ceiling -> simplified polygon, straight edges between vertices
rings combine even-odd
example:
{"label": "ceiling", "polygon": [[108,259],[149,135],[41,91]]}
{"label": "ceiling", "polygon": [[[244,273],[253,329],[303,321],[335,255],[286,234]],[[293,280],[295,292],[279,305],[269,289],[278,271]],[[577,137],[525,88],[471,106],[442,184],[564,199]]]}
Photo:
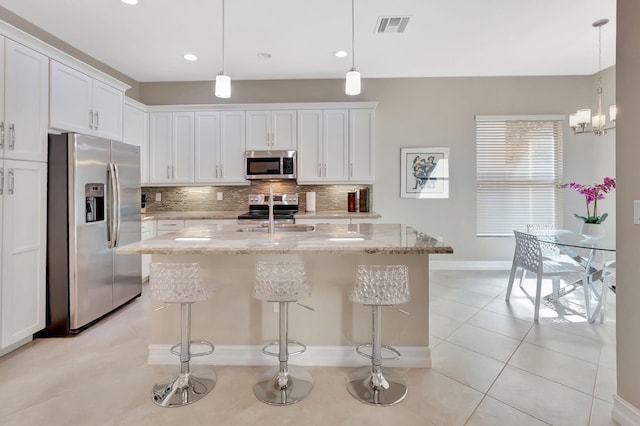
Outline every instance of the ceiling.
{"label": "ceiling", "polygon": [[[591,24],[602,17],[611,21],[602,28],[602,69],[615,64],[615,32],[616,0],[355,0],[355,66],[365,78],[456,76],[589,75],[598,72],[598,31]],[[222,68],[222,0],[140,0],[137,6],[126,5],[119,0],[0,0],[1,6],[87,54],[140,82],[213,80]],[[351,66],[351,2],[347,0],[225,0],[225,71],[233,79],[286,79],[343,78]],[[384,16],[410,16],[405,33],[375,34],[377,19]],[[183,59],[184,53],[195,53],[199,59],[193,63]],[[333,53],[339,49],[350,53],[346,58],[336,58]],[[261,52],[271,54],[271,59],[260,57]]]}

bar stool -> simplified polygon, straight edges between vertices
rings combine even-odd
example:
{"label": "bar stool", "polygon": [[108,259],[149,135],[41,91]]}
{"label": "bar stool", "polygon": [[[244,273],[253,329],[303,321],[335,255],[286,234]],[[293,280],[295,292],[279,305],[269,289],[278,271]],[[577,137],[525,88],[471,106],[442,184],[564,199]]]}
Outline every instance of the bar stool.
{"label": "bar stool", "polygon": [[[180,374],[167,379],[154,386],[151,393],[152,399],[157,405],[164,407],[180,407],[197,401],[204,397],[216,385],[216,375],[212,370],[203,368],[197,370],[197,375],[192,373],[190,367],[190,357],[210,355],[215,349],[211,343],[206,341],[196,341],[190,339],[191,327],[191,304],[209,299],[213,291],[202,283],[199,264],[195,263],[151,263],[150,270],[149,290],[152,298],[167,303],[181,303],[181,334],[180,343],[173,346],[170,350],[173,354],[180,356],[181,367]],[[209,350],[199,353],[191,353],[191,347],[192,343],[208,346]]]}
{"label": "bar stool", "polygon": [[[270,368],[259,376],[254,386],[254,393],[258,399],[268,404],[281,406],[294,404],[304,399],[311,392],[313,385],[313,380],[309,372],[302,368],[288,365],[288,357],[299,354],[306,350],[306,346],[298,341],[288,339],[288,304],[310,295],[312,287],[306,278],[305,266],[303,262],[257,262],[255,272],[255,281],[253,297],[269,302],[279,302],[279,340],[263,346],[262,352],[267,355],[278,356],[280,366]],[[300,346],[300,350],[289,352],[289,344]],[[278,345],[278,352],[273,352],[268,348]]]}
{"label": "bar stool", "polygon": [[[360,367],[352,371],[348,377],[347,387],[352,396],[365,403],[377,406],[388,406],[398,403],[406,396],[407,388],[405,381],[397,372],[387,368],[382,368],[382,359],[400,359],[400,354],[396,349],[381,343],[381,306],[389,306],[408,302],[410,298],[409,291],[408,269],[407,265],[358,265],[356,281],[349,294],[349,299],[353,302],[372,306],[372,343],[356,346],[356,352],[360,355],[371,359],[371,366]],[[394,357],[382,358],[382,347],[394,353]],[[371,347],[371,355],[363,351],[362,347]]]}

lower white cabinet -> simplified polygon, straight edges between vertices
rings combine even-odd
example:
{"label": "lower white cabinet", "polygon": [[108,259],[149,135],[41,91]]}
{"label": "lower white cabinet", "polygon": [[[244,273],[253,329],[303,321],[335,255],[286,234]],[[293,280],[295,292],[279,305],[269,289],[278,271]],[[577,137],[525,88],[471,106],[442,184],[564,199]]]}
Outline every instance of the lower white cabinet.
{"label": "lower white cabinet", "polygon": [[185,228],[185,220],[158,220],[157,223],[157,232],[156,230],[158,236],[170,233]]}
{"label": "lower white cabinet", "polygon": [[295,219],[296,224],[309,224],[313,225],[320,224],[350,224],[351,222],[349,218],[312,218],[314,219],[306,218],[302,218],[298,219]]}
{"label": "lower white cabinet", "polygon": [[0,235],[2,243],[0,294],[1,329],[0,350],[27,339],[45,327],[46,267],[46,215],[47,163],[9,160],[0,160],[0,224]]}
{"label": "lower white cabinet", "polygon": [[202,225],[210,226],[217,230],[222,230],[225,225],[237,225],[237,219],[203,219],[201,220],[185,220],[185,227],[195,226]]}
{"label": "lower white cabinet", "polygon": [[[156,236],[156,220],[143,220],[141,226],[141,240],[146,240],[152,238]],[[148,279],[150,273],[151,255],[143,254],[141,257],[141,265],[142,277],[143,281]]]}

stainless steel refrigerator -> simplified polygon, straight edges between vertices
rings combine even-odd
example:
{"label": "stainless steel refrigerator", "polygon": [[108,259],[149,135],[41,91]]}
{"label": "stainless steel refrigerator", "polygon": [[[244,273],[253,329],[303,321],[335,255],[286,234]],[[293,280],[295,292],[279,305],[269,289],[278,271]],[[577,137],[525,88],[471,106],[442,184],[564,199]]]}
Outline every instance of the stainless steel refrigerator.
{"label": "stainless steel refrigerator", "polygon": [[122,255],[115,252],[117,247],[140,240],[141,231],[140,202],[141,196],[139,147],[84,135],[70,133],[59,135],[49,135],[48,158],[47,297],[47,326],[42,335],[63,335],[76,334],[102,317],[141,294],[141,264],[139,255]]}

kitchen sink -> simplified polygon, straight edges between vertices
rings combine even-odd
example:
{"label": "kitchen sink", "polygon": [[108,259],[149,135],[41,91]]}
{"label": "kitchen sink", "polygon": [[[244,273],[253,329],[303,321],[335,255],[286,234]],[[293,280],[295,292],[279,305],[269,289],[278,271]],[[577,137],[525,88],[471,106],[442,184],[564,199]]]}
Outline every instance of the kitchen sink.
{"label": "kitchen sink", "polygon": [[[311,232],[316,228],[312,225],[298,224],[276,224],[274,227],[274,232]],[[269,226],[257,226],[253,227],[240,228],[236,232],[269,232]]]}

